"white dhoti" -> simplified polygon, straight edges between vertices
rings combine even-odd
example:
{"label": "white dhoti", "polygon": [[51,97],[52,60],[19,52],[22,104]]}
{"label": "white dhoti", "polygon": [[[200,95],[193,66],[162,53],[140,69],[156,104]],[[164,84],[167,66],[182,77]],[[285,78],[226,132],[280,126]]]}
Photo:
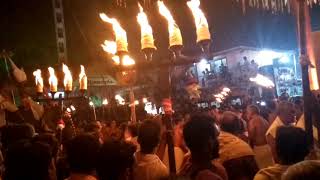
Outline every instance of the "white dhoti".
{"label": "white dhoti", "polygon": [[265,168],[274,164],[273,158],[272,154],[271,149],[267,143],[266,145],[256,146],[254,146],[253,150],[255,154],[255,159],[258,165],[259,169]]}

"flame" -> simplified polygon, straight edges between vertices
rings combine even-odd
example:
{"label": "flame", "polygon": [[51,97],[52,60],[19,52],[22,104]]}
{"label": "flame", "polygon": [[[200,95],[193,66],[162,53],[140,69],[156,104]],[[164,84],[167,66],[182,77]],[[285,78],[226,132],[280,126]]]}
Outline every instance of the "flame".
{"label": "flame", "polygon": [[102,103],[104,105],[108,105],[108,100],[106,99],[104,99]]}
{"label": "flame", "polygon": [[264,87],[271,88],[275,87],[274,83],[271,80],[264,76],[260,74],[256,74],[258,75],[254,78],[250,78],[250,81],[255,82],[255,83]]}
{"label": "flame", "polygon": [[179,45],[183,45],[181,32],[173,17],[168,9],[163,2],[164,1],[158,1],[158,6],[160,14],[167,20],[168,24],[169,38],[170,42],[170,46]]}
{"label": "flame", "polygon": [[38,90],[36,91],[41,92],[43,91],[43,79],[41,75],[41,71],[42,70],[38,69],[37,70],[33,72],[33,74],[35,77],[35,83],[37,87]]}
{"label": "flame", "polygon": [[120,63],[120,57],[118,56],[113,56],[112,59],[116,65],[119,65]]}
{"label": "flame", "polygon": [[141,28],[141,41],[142,49],[149,48],[155,48],[154,43],[153,33],[152,28],[149,23],[147,16],[144,12],[142,7],[139,2],[138,4],[139,8],[140,11],[137,16],[137,20]]}
{"label": "flame", "polygon": [[218,103],[222,103],[223,102],[221,98],[216,98],[216,100]]}
{"label": "flame", "polygon": [[213,96],[217,98],[224,99],[225,98],[224,95],[220,94],[217,94]]}
{"label": "flame", "polygon": [[127,40],[127,36],[126,32],[121,26],[119,22],[114,18],[110,18],[105,14],[104,13],[100,13],[100,18],[105,22],[112,24],[113,30],[115,34],[116,38],[117,47],[117,51],[123,51],[127,52],[128,51],[127,48],[128,44]]}
{"label": "flame", "polygon": [[125,103],[124,97],[123,99],[121,96],[122,95],[115,95],[115,99],[117,100],[120,105],[124,105]]}
{"label": "flame", "polygon": [[130,57],[131,56],[125,55],[123,58],[122,62],[123,66],[130,66],[135,64],[135,60]]}
{"label": "flame", "polygon": [[106,51],[108,53],[115,55],[117,51],[117,46],[116,42],[107,40],[106,41],[105,39],[104,44],[101,45],[104,51]]}
{"label": "flame", "polygon": [[86,90],[87,88],[87,75],[86,77],[85,69],[83,65],[80,65],[81,69],[79,76],[80,89],[82,90]]}
{"label": "flame", "polygon": [[220,93],[222,94],[220,95],[227,96],[228,96],[228,93],[224,91]]}
{"label": "flame", "polygon": [[197,42],[204,40],[209,40],[211,39],[209,29],[208,23],[206,18],[204,14],[200,8],[200,0],[190,0],[192,1],[188,1],[187,4],[192,13],[194,17],[196,27],[197,31]]}
{"label": "flame", "polygon": [[64,85],[66,90],[70,91],[72,90],[72,86],[73,80],[72,75],[68,67],[69,66],[67,66],[64,64],[63,63],[63,67],[62,69],[64,73]]}
{"label": "flame", "polygon": [[50,91],[55,92],[57,91],[58,80],[55,74],[55,72],[53,68],[51,67],[48,68],[49,74],[50,76],[49,77]]}
{"label": "flame", "polygon": [[223,92],[227,92],[227,93],[231,92],[230,88],[226,87],[224,89],[223,87]]}
{"label": "flame", "polygon": [[148,99],[147,98],[143,98],[142,101],[142,102],[146,104],[147,102],[148,104]]}

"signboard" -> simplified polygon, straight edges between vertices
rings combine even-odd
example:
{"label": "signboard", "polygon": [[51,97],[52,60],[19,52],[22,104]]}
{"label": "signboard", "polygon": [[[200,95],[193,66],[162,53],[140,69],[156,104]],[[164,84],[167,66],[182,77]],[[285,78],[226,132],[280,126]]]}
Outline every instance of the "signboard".
{"label": "signboard", "polygon": [[115,79],[108,75],[102,75],[100,76],[89,76],[88,79],[88,86],[91,87],[95,87],[112,86],[117,85],[117,81]]}

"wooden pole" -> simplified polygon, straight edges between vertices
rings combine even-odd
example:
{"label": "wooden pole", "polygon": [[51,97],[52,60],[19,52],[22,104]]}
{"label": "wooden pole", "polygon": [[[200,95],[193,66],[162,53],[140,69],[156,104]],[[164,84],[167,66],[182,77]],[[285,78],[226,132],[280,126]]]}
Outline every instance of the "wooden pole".
{"label": "wooden pole", "polygon": [[135,102],[135,98],[133,89],[131,86],[130,91],[130,103],[131,107],[130,105],[131,113],[131,121],[132,123],[136,123],[136,114],[135,105],[136,107]]}
{"label": "wooden pole", "polygon": [[[176,173],[176,166],[174,149],[173,134],[172,116],[172,112],[165,112],[165,114],[163,117],[163,122],[165,123],[166,129],[166,136],[168,148],[169,165],[170,175],[172,177],[174,177]],[[162,98],[163,100],[167,99],[171,99],[171,83],[170,66],[168,66],[160,69],[160,83]]]}
{"label": "wooden pole", "polygon": [[[304,111],[305,125],[305,129],[307,133],[309,142],[313,145],[313,131],[311,105],[312,107],[312,98],[311,100],[312,94],[310,89],[309,70],[309,65],[306,63],[301,63],[302,75],[303,94],[304,104]],[[306,1],[304,0],[298,0],[298,21],[300,49],[300,57],[307,57],[306,30]]]}

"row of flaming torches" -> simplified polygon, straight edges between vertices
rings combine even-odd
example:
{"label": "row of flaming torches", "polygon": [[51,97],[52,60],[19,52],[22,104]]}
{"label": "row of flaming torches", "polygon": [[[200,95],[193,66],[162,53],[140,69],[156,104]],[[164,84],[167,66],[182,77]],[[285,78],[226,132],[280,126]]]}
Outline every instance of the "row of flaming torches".
{"label": "row of flaming torches", "polygon": [[[64,84],[65,92],[71,92],[73,88],[73,80],[71,72],[68,67],[67,65],[63,64],[62,67],[62,69],[64,73]],[[51,67],[48,68],[49,74],[49,79],[48,79],[50,87],[50,92],[52,93],[56,93],[58,90],[58,79],[55,74],[55,70]],[[34,77],[35,75],[36,92],[42,95],[44,87],[44,82],[41,74],[41,70],[39,69],[33,72]],[[80,65],[81,69],[79,76],[79,78],[80,90],[83,91],[87,90],[87,77],[85,71],[84,66]]]}
{"label": "row of flaming torches", "polygon": [[[111,18],[102,12],[99,17],[105,22],[112,24],[113,30],[115,34],[115,41],[106,40],[102,46],[105,51],[113,55],[113,59],[116,64],[129,65],[133,65],[134,61],[127,55],[123,59],[119,57],[119,53],[128,53],[128,48],[127,35],[125,30],[121,26],[119,22],[115,18]],[[210,40],[211,37],[207,20],[204,14],[200,8],[200,0],[192,0],[187,2],[188,7],[189,7],[193,15],[195,21],[197,38],[197,42],[199,43]],[[169,39],[169,44],[170,49],[183,46],[183,41],[182,37],[181,32],[172,15],[169,10],[161,0],[157,2],[160,14],[166,19],[168,23]],[[152,50],[156,50],[156,47],[154,43],[153,30],[149,23],[147,16],[143,10],[143,9],[139,3],[139,12],[137,16],[137,20],[141,28],[141,49],[144,51]]]}
{"label": "row of flaming torches", "polygon": [[222,103],[225,98],[230,94],[231,90],[227,87],[223,88],[223,90],[218,94],[214,95],[214,97],[215,97],[217,102]]}

